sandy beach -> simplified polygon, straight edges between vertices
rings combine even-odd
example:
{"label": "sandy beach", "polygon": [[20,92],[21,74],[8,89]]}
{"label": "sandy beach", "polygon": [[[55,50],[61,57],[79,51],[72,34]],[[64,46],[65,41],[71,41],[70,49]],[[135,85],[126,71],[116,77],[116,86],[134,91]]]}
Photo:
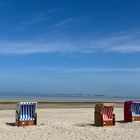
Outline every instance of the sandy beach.
{"label": "sandy beach", "polygon": [[15,110],[0,110],[0,140],[10,140],[8,139],[14,140],[18,139],[23,140],[126,140],[139,139],[140,137],[140,122],[127,123],[123,123],[123,108],[121,107],[116,107],[114,113],[115,111],[116,117],[116,124],[115,126],[107,127],[95,127],[94,124],[94,108],[55,108],[39,109],[37,110],[38,116],[38,125],[36,126],[20,127],[15,126]]}

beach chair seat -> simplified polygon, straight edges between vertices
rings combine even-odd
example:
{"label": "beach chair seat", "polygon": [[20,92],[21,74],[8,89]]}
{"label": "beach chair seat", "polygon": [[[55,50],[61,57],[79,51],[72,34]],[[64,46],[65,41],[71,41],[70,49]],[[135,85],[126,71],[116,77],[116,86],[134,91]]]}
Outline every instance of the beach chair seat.
{"label": "beach chair seat", "polygon": [[95,125],[98,126],[110,126],[115,125],[115,114],[113,114],[114,106],[113,104],[96,104],[95,107],[95,111],[94,115],[95,119],[94,117],[95,123]]}
{"label": "beach chair seat", "polygon": [[17,104],[16,117],[16,125],[19,126],[26,126],[33,125],[37,125],[37,115],[36,110],[37,106],[37,102],[20,102]]}
{"label": "beach chair seat", "polygon": [[124,121],[127,122],[140,121],[140,100],[131,100],[129,101],[125,101],[124,104]]}

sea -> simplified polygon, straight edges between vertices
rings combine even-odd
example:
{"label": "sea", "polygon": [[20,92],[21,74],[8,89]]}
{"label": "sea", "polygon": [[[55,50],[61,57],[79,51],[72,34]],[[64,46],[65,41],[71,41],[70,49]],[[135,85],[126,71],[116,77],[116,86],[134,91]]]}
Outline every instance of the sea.
{"label": "sea", "polygon": [[94,101],[95,99],[95,101],[100,100],[98,101],[104,100],[102,101],[107,100],[111,100],[109,101],[113,100],[114,102],[114,100],[118,101],[119,99],[119,101],[124,100],[136,100],[140,99],[140,97],[132,96],[116,96],[106,95],[102,94],[104,95],[96,94],[79,94],[75,93],[71,94],[65,93],[60,93],[54,94],[54,93],[38,94],[40,93],[36,94],[29,94],[25,93],[27,94],[0,94],[0,100],[7,99],[7,100],[12,99],[10,100],[19,99],[32,99],[49,100],[90,100]]}

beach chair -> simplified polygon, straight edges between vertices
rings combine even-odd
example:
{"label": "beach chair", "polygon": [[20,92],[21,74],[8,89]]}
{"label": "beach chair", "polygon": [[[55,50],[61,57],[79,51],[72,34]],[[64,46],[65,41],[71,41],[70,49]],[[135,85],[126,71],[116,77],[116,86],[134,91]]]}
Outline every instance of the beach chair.
{"label": "beach chair", "polygon": [[20,102],[17,104],[16,117],[16,125],[19,126],[26,126],[33,125],[37,125],[37,115],[36,110],[37,106],[37,102]]}
{"label": "beach chair", "polygon": [[95,114],[94,115],[95,119],[94,117],[95,122],[95,126],[110,126],[115,125],[115,114],[113,114],[114,106],[114,104],[107,104],[101,103],[103,104],[96,104],[95,107]]}
{"label": "beach chair", "polygon": [[140,100],[131,100],[129,101],[125,101],[124,104],[124,121],[127,122],[140,121]]}

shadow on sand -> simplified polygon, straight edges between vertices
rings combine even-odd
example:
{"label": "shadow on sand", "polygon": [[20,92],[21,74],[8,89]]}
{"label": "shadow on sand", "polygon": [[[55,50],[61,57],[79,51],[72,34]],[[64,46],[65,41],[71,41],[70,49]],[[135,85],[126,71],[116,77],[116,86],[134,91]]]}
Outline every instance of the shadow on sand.
{"label": "shadow on sand", "polygon": [[[99,127],[94,124],[92,124],[80,123],[82,124],[78,123],[80,124],[75,124],[75,126],[82,127],[88,127],[90,126],[95,127]],[[124,124],[127,123],[123,120],[118,120],[120,121],[116,121],[116,123],[120,123]]]}
{"label": "shadow on sand", "polygon": [[16,124],[14,123],[6,123],[7,125],[12,126],[16,126]]}
{"label": "shadow on sand", "polygon": [[118,123],[127,123],[123,120],[118,120],[120,121],[115,121]]}
{"label": "shadow on sand", "polygon": [[84,127],[95,126],[95,124],[91,124],[81,123],[82,124],[78,123],[80,124],[75,124],[75,126],[82,127]]}

